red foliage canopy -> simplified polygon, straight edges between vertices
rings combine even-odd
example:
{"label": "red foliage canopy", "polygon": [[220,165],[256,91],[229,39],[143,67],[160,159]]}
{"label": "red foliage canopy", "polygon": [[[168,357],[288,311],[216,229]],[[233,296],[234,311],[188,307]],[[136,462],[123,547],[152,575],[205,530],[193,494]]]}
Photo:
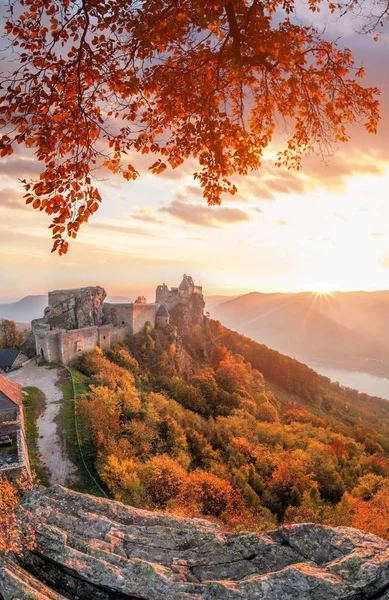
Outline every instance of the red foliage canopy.
{"label": "red foliage canopy", "polygon": [[[259,168],[264,150],[272,140],[278,116],[292,126],[286,148],[278,156],[276,164],[300,167],[300,155],[319,144],[325,150],[334,142],[347,140],[346,126],[361,121],[368,131],[375,132],[379,118],[376,88],[363,88],[357,79],[363,76],[363,69],[355,69],[351,52],[329,41],[313,26],[299,24],[293,17],[295,0],[221,0],[154,0],[147,2],[135,0],[11,0],[6,29],[13,50],[18,53],[16,71],[3,76],[0,112],[0,124],[3,129],[0,145],[1,157],[10,155],[16,142],[31,147],[44,166],[39,181],[24,181],[27,203],[51,215],[54,247],[61,254],[67,251],[69,238],[75,238],[80,226],[98,209],[101,198],[92,173],[101,166],[131,181],[140,175],[132,164],[125,164],[125,154],[153,154],[149,169],[155,174],[177,167],[190,157],[197,159],[201,168],[193,175],[200,183],[208,204],[219,204],[223,192],[236,193],[230,176]],[[353,3],[328,4],[334,12]],[[321,0],[309,0],[310,10],[317,11]]]}

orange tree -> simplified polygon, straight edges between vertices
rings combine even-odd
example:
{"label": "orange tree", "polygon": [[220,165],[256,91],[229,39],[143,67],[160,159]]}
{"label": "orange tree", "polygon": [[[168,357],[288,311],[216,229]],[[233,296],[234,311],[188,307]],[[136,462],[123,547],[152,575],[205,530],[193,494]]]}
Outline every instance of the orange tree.
{"label": "orange tree", "polygon": [[[152,155],[148,169],[157,174],[180,165],[187,159],[195,158],[200,166],[193,176],[199,181],[208,204],[219,204],[223,193],[236,193],[231,177],[235,173],[242,175],[260,167],[264,150],[273,139],[277,118],[289,122],[290,134],[284,150],[279,153],[276,164],[300,167],[300,154],[319,146],[325,151],[335,142],[348,140],[347,125],[360,122],[371,132],[375,132],[379,118],[377,89],[364,87],[359,82],[364,70],[355,68],[351,52],[330,41],[314,25],[304,25],[293,17],[297,0],[159,0],[75,0],[10,0],[6,31],[16,60],[2,79],[0,154],[5,157],[11,154],[16,143],[32,148],[43,166],[39,181],[23,181],[26,192],[26,202],[52,216],[53,248],[61,254],[67,251],[68,239],[76,237],[79,227],[98,209],[101,198],[93,178],[94,169],[106,168],[130,181],[140,174],[130,161],[136,153]],[[332,12],[352,9],[356,3],[324,1]],[[312,12],[319,10],[320,0],[309,0],[308,5]]]}
{"label": "orange tree", "polygon": [[31,549],[34,545],[34,538],[33,531],[29,526],[24,526],[23,529],[18,525],[13,510],[20,501],[24,493],[31,489],[31,484],[28,478],[25,476],[20,477],[14,484],[10,483],[3,475],[0,475],[0,556],[5,557],[3,556],[9,553],[19,554],[24,549]]}

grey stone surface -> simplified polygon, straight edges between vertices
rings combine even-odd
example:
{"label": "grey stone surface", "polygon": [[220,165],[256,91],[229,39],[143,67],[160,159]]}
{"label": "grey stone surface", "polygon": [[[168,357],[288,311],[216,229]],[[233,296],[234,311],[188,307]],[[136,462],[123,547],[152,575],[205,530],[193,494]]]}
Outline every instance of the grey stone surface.
{"label": "grey stone surface", "polygon": [[32,524],[36,532],[36,549],[24,556],[22,565],[51,588],[69,597],[87,600],[243,600],[363,600],[385,598],[389,587],[389,542],[372,535],[350,528],[331,528],[308,524],[291,525],[268,533],[225,533],[216,525],[203,520],[178,518],[168,514],[154,513],[125,506],[120,503],[76,493],[58,486],[47,489],[37,488],[27,496],[17,510],[17,519]]}
{"label": "grey stone surface", "polygon": [[65,600],[64,596],[57,593],[42,583],[37,579],[28,573],[14,562],[9,561],[5,564],[0,566],[0,598],[6,600]]}
{"label": "grey stone surface", "polygon": [[49,305],[45,311],[45,318],[47,322],[57,327],[61,327],[65,329],[80,329],[85,327],[98,326],[103,323],[103,305],[106,294],[105,289],[99,286],[67,290],[59,290],[48,293]]}

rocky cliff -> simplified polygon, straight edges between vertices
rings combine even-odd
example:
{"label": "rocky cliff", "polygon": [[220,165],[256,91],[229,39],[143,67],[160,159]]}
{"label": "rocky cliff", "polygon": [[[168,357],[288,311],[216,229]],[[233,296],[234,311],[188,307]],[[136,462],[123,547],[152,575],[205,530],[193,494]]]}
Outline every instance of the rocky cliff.
{"label": "rocky cliff", "polygon": [[192,294],[192,295],[183,299],[173,307],[169,307],[170,319],[171,325],[176,326],[181,336],[182,335],[191,337],[194,331],[203,329],[205,321],[204,314],[205,302],[203,296],[199,294]]}
{"label": "rocky cliff", "polygon": [[84,495],[56,486],[48,489],[37,488],[27,496],[17,510],[18,522],[31,524],[36,532],[36,548],[25,555],[20,566],[13,563],[0,569],[0,597],[6,600],[34,598],[100,600],[347,600],[389,599],[389,542],[351,528],[330,528],[309,524],[302,524],[284,527],[266,534],[248,533],[229,534],[207,521],[186,519],[135,509],[116,502]]}
{"label": "rocky cliff", "polygon": [[58,327],[70,330],[93,326],[100,326],[103,321],[103,304],[106,294],[105,289],[99,286],[67,290],[61,290],[49,292],[48,299],[49,305],[45,311],[45,321],[54,327]]}

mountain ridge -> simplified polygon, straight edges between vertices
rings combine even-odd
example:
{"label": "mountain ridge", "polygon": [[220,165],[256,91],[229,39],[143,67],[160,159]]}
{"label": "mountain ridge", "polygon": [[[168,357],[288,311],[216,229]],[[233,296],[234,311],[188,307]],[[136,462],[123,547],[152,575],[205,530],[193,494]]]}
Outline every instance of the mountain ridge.
{"label": "mountain ridge", "polygon": [[[376,372],[379,367],[382,375],[389,374],[389,327],[386,316],[389,306],[389,290],[374,292],[338,292],[331,294],[316,294],[308,292],[301,292],[296,294],[251,292],[215,306],[211,312],[211,316],[231,328],[271,347],[300,359],[313,359],[337,366],[345,363]],[[382,362],[381,366],[364,364],[366,360],[372,358]]]}

